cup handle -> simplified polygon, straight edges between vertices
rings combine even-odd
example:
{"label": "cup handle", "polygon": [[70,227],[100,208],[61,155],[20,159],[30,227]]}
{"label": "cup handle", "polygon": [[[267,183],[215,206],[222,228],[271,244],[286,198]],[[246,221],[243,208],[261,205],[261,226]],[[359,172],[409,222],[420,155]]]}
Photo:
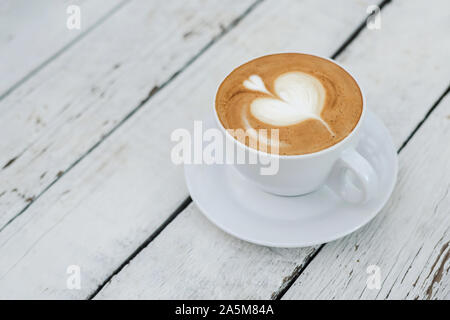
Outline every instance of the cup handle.
{"label": "cup handle", "polygon": [[373,168],[365,158],[354,149],[350,149],[344,151],[334,166],[328,179],[326,184],[338,195],[347,202],[354,203],[363,203],[374,197],[378,190],[378,178]]}

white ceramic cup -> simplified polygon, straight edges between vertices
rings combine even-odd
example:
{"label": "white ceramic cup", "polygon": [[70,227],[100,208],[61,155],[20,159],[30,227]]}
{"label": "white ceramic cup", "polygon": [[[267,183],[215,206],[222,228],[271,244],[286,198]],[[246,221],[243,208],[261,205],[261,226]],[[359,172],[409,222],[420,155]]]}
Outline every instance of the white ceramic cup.
{"label": "white ceramic cup", "polygon": [[[375,171],[369,162],[355,149],[360,139],[362,127],[367,109],[365,96],[355,77],[345,68],[333,60],[321,56],[342,68],[353,77],[360,88],[363,99],[363,105],[361,117],[352,132],[338,143],[328,148],[313,153],[301,155],[280,155],[266,153],[249,147],[235,139],[223,126],[219,119],[216,108],[214,112],[217,125],[230,143],[234,145],[238,152],[245,152],[247,160],[249,153],[266,160],[253,164],[248,163],[242,164],[234,164],[235,168],[246,178],[265,191],[274,194],[286,196],[294,196],[306,194],[314,191],[326,184],[338,195],[346,201],[354,203],[366,202],[376,194],[378,189],[378,178]],[[279,168],[277,173],[272,175],[261,175],[261,168],[271,161],[278,161]]]}

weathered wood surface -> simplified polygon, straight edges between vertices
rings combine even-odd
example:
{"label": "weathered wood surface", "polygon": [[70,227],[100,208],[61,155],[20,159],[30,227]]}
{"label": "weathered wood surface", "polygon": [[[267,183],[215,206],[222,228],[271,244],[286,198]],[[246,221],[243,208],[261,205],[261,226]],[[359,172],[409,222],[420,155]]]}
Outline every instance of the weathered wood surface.
{"label": "weathered wood surface", "polygon": [[[98,298],[151,298],[166,297],[189,298],[270,298],[278,295],[292,275],[302,268],[306,257],[312,254],[311,248],[286,250],[273,249],[269,254],[266,248],[257,248],[223,234],[203,218],[197,208],[194,206],[185,211],[99,293]],[[338,59],[352,68],[363,83],[370,104],[373,110],[383,118],[394,135],[395,144],[400,147],[448,85],[450,66],[446,61],[446,50],[439,52],[447,36],[444,26],[449,22],[437,11],[424,16],[420,0],[388,5],[383,13],[383,25],[381,30],[363,32]],[[372,244],[382,252],[393,245],[398,236],[409,234],[402,231],[404,220],[395,220],[395,209],[391,226],[383,225],[384,229],[379,229],[376,221],[359,233],[369,238],[377,229],[381,237]],[[400,182],[394,197],[400,197],[403,204],[411,202],[413,206],[403,207],[406,220],[410,211],[419,202],[411,200],[418,195],[412,191],[420,189],[421,181],[404,180],[403,168],[400,177]],[[299,290],[307,296],[314,286],[314,281],[324,275],[336,257],[331,254],[320,260],[320,268],[306,267],[313,276],[306,290]],[[446,236],[442,228],[448,228],[449,224],[444,215],[445,208],[448,216],[448,204],[443,205],[440,219],[430,222],[430,226],[441,228],[435,235]],[[346,239],[331,245],[347,249],[345,257],[352,260],[355,243]],[[349,279],[350,270],[341,273],[343,266],[336,264],[327,280],[336,277],[342,281]],[[422,255],[436,256],[431,247],[436,245],[438,250],[443,246],[433,237],[431,245],[422,249]],[[275,253],[283,255],[283,262],[277,262],[277,267],[266,263],[266,256]],[[431,41],[417,49],[414,44],[421,43],[427,34],[434,34],[434,47]],[[422,271],[419,264],[409,271],[408,277],[419,276]],[[410,284],[405,282],[405,288],[399,282],[392,292],[391,299],[395,296],[394,291],[408,290]],[[386,265],[392,264],[397,256],[383,256]],[[443,155],[441,170],[449,172],[445,162],[448,157]],[[418,25],[413,22],[425,18],[431,23]],[[443,183],[435,199],[441,197],[445,191]],[[403,14],[411,20],[410,25],[398,17]],[[396,47],[387,54],[382,54],[386,47]],[[440,142],[441,148],[446,136],[442,130]],[[442,289],[435,294],[441,298],[446,297]],[[334,286],[331,281],[322,285],[326,291],[329,286]],[[432,150],[427,159],[432,159],[438,150]],[[443,177],[435,181],[439,184],[449,180]],[[417,220],[410,222],[419,227],[423,221]],[[425,57],[430,57],[425,66],[420,65]],[[419,170],[420,164],[410,164],[414,170]],[[392,237],[381,238],[389,231],[393,233]],[[411,250],[404,253],[413,256],[418,252]],[[368,276],[364,269],[362,286]],[[404,193],[400,191],[403,185],[409,186]],[[206,261],[215,261],[209,269]],[[431,193],[417,199],[424,201]],[[360,255],[365,255],[365,249],[359,249]],[[414,65],[415,73],[407,72]],[[388,281],[393,281],[395,274],[391,274]],[[333,298],[343,295],[341,290]],[[413,247],[416,242],[411,241],[409,246]],[[252,285],[252,290],[242,289]],[[273,273],[278,266],[279,273]],[[217,241],[220,237],[228,240]],[[409,28],[406,34],[405,23]],[[242,269],[241,265],[250,266]],[[353,297],[350,292],[346,297]]]}
{"label": "weathered wood surface", "polygon": [[[450,299],[450,161],[450,149],[448,145],[450,134],[450,94],[437,107],[400,154],[400,163],[399,182],[389,203],[374,221],[359,231],[343,239],[326,245],[285,295],[288,299]],[[380,290],[367,288],[366,283],[369,276],[365,269],[372,264],[380,267],[381,286]]]}
{"label": "weathered wood surface", "polygon": [[[197,0],[187,2],[181,7],[178,1],[154,1],[136,0],[126,5],[68,50],[56,58],[38,73],[0,102],[0,136],[6,138],[0,140],[0,229],[22,211],[63,174],[137,108],[141,103],[178,72],[196,55],[246,10],[255,0],[236,1],[233,7],[220,0],[207,1]],[[148,137],[145,129],[141,135]]]}
{"label": "weathered wood surface", "polygon": [[[0,6],[0,98],[22,82],[32,73],[41,68],[56,55],[65,50],[75,41],[100,24],[118,9],[124,1],[116,0],[97,0],[93,1],[79,0],[66,0],[62,1],[46,0],[33,1],[23,0],[2,0]],[[81,13],[81,22],[80,29],[69,30],[66,26],[66,22],[69,15],[66,10],[69,5],[76,5],[80,7]]]}
{"label": "weathered wood surface", "polygon": [[[273,51],[313,51],[329,56],[366,16],[365,5],[358,1],[343,1],[334,7],[318,1],[292,2],[267,1],[262,3],[232,30],[205,53],[169,85],[152,97],[148,104],[66,174],[24,212],[0,233],[0,254],[10,257],[7,261],[0,261],[0,297],[85,298],[95,290],[170,214],[187,196],[181,167],[174,167],[169,160],[172,145],[169,140],[170,133],[174,128],[191,126],[193,119],[201,119],[210,112],[216,86],[231,68],[253,57]],[[73,264],[80,265],[83,279],[82,290],[69,290],[65,287],[66,267]],[[65,155],[64,144],[74,147],[70,134],[74,135],[73,126],[58,129],[64,133],[65,140],[59,142],[60,153]],[[93,129],[86,127],[89,119],[85,119],[83,130],[89,131],[80,136],[77,132],[76,139],[83,142]],[[317,15],[330,21],[327,28],[316,18],[312,19],[311,15]],[[289,273],[277,275],[271,283],[280,283]],[[90,97],[94,104],[99,97]],[[301,29],[297,26],[300,20],[303,24]],[[132,97],[133,92],[122,94]],[[37,272],[26,272],[31,268]],[[24,285],[15,286],[18,281]],[[277,290],[275,286],[268,290]]]}
{"label": "weathered wood surface", "polygon": [[113,280],[112,284],[99,294],[96,299],[209,299],[217,298],[228,299],[266,299],[276,295],[280,287],[288,283],[290,279],[289,275],[296,269],[301,267],[302,261],[306,261],[314,251],[313,247],[302,250],[283,249],[260,246],[241,241],[226,234],[212,225],[204,216],[199,213],[196,205],[192,204],[183,212],[156,238],[151,243],[149,249],[140,254]]}
{"label": "weathered wood surface", "polygon": [[450,28],[449,1],[442,0],[433,2],[434,10],[429,10],[422,0],[393,1],[381,12],[381,30],[366,30],[365,35],[360,37],[338,59],[345,65],[349,65],[360,81],[365,92],[369,107],[379,115],[390,131],[396,144],[401,145],[410,134],[413,127],[421,121],[431,106],[446,89],[449,83],[450,65],[448,57],[450,50],[450,43],[447,32]]}
{"label": "weathered wood surface", "polygon": [[[216,86],[230,69],[248,59],[271,52],[302,51],[331,55],[364,17],[368,2],[344,1],[334,6],[325,1],[281,2],[267,0],[259,5],[232,30],[217,41],[175,79],[149,100],[147,104],[97,147],[95,142],[112,129],[140,100],[147,98],[149,90],[165,80],[146,73],[151,64],[146,64],[153,40],[149,40],[144,54],[135,56],[119,50],[112,36],[96,46],[106,34],[126,37],[109,24],[112,18],[37,75],[14,92],[14,102],[25,110],[27,118],[36,111],[31,101],[48,95],[53,85],[57,91],[48,97],[56,100],[46,114],[46,129],[31,129],[22,136],[19,130],[27,129],[25,118],[17,120],[12,116],[0,125],[8,125],[14,139],[12,143],[0,142],[0,164],[9,162],[20,148],[14,150],[16,143],[26,151],[4,170],[0,170],[1,185],[6,181],[12,185],[29,185],[16,197],[0,203],[0,210],[12,208],[4,217],[11,217],[26,204],[27,197],[43,191],[91,146],[96,146],[82,161],[77,163],[16,219],[0,232],[0,255],[9,259],[0,259],[0,298],[87,298],[142,243],[153,233],[187,195],[181,169],[169,164],[170,132],[177,127],[191,127],[193,119],[202,119],[210,110]],[[207,222],[194,205],[190,205],[99,293],[98,298],[173,298],[240,298],[268,298],[276,296],[316,249],[272,249],[255,246],[230,237]],[[446,57],[449,47],[445,32],[449,28],[445,10],[424,10],[422,1],[405,1],[391,3],[382,13],[382,30],[365,31],[340,55],[339,60],[351,68],[362,82],[372,109],[388,124],[398,147],[404,142],[448,84],[449,68]],[[416,289],[410,289],[410,296],[422,298],[433,280],[431,298],[448,297],[448,249],[445,245],[448,234],[448,219],[441,213],[450,207],[441,186],[447,175],[437,178],[437,188],[444,201],[438,206],[436,234],[442,234],[443,239],[422,245],[419,262],[411,263],[404,279],[419,275]],[[383,257],[385,265],[394,269],[385,279],[380,297],[389,296],[383,290],[393,286],[389,297],[399,296],[408,289],[405,281],[395,282],[394,276],[401,275],[401,266],[393,264],[394,257]],[[401,171],[398,190],[407,185],[406,194],[394,195],[388,208],[398,210],[406,199],[417,195],[417,174],[409,180]],[[391,237],[382,238],[372,224],[379,226],[381,217],[356,235],[368,237],[376,233],[380,238],[375,251],[373,242],[366,244],[377,255],[397,238]],[[405,211],[397,221],[393,214],[386,231],[395,234],[406,222],[408,230],[421,230],[421,220],[407,222],[410,216]],[[81,266],[82,290],[68,290],[66,268],[73,264]],[[325,246],[315,258],[321,257],[330,245],[349,259],[353,256],[351,236]],[[97,58],[84,68],[63,67],[78,56],[86,49]],[[305,269],[311,273],[299,286],[311,284],[324,273],[320,268],[311,269],[315,260]],[[351,292],[358,292],[359,280],[339,273],[346,267],[337,265],[334,275],[351,282]],[[155,74],[171,75],[165,68],[173,72],[188,59],[183,55],[176,66],[158,64]],[[195,42],[189,54],[213,37],[209,24],[200,34],[204,41]],[[179,48],[181,36],[172,29],[158,39],[174,37],[170,47]],[[426,122],[405,149],[405,155],[421,136],[428,126]],[[226,23],[249,6],[248,2],[226,16]],[[65,93],[72,104],[60,117],[58,103],[66,103]],[[394,247],[391,252],[399,252],[402,261],[407,261],[411,253]],[[37,184],[36,173],[48,172],[50,179]],[[39,160],[39,154],[50,140],[52,149]],[[424,195],[421,202],[412,202],[427,212],[427,199]],[[429,147],[435,152],[437,143],[445,143],[443,134]],[[64,84],[57,83],[70,75],[80,79]],[[126,68],[115,68],[119,56],[124,58]],[[129,28],[143,28],[143,18]],[[136,35],[129,43],[134,45],[144,37]],[[168,62],[160,51],[154,58]],[[118,53],[104,51],[103,46],[117,49]],[[8,111],[8,105],[0,103],[0,112]],[[442,158],[437,165],[449,172]],[[436,7],[446,8],[446,1],[438,1]],[[431,203],[436,204],[436,198],[427,190]],[[99,91],[88,93],[100,81]],[[412,155],[428,160],[416,150]],[[322,258],[322,268],[332,263]],[[143,9],[141,4],[124,8]],[[407,168],[418,170],[420,162]],[[212,16],[212,24],[217,27],[217,17]],[[337,290],[344,290],[341,282],[337,282]],[[410,239],[427,239],[427,234]],[[363,243],[357,244],[361,257]],[[103,128],[100,121],[112,122]],[[448,135],[448,126],[440,133]],[[299,295],[296,283],[293,295]],[[186,32],[188,39],[196,33]],[[423,228],[431,232],[430,223]],[[103,65],[100,58],[109,60]],[[338,291],[335,297],[345,296]],[[178,28],[186,26],[186,19]],[[418,25],[416,21],[430,21]]]}

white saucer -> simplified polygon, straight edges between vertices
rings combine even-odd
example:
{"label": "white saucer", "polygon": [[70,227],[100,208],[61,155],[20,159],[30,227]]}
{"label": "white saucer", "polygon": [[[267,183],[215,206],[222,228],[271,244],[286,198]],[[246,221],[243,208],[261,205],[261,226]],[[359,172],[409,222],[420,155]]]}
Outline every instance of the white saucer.
{"label": "white saucer", "polygon": [[375,217],[388,200],[393,190],[397,176],[397,153],[390,134],[380,119],[368,110],[361,141],[357,149],[374,166],[379,178],[379,194],[365,204],[351,204],[342,200],[326,187],[307,195],[292,197],[277,196],[262,191],[246,180],[231,165],[185,165],[185,176],[188,188],[193,200],[206,217],[224,231],[240,239],[261,245],[277,247],[304,247],[329,242],[347,235],[362,227]]}

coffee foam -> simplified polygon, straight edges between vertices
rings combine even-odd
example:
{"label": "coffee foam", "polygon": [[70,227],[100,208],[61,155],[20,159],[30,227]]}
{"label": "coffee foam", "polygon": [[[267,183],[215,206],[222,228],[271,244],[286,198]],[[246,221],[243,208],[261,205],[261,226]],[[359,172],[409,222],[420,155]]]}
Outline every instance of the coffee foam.
{"label": "coffee foam", "polygon": [[311,75],[301,72],[290,72],[281,75],[275,80],[274,85],[275,94],[273,94],[267,90],[262,79],[257,75],[252,75],[242,83],[247,89],[263,92],[270,96],[265,98],[258,98],[252,101],[250,108],[252,115],[264,123],[276,126],[285,126],[292,125],[307,119],[314,119],[319,120],[329,131],[333,136],[334,134],[325,121],[321,118],[320,114],[323,108],[325,97],[325,90],[320,81]]}
{"label": "coffee foam", "polygon": [[[220,120],[226,129],[279,129],[279,154],[304,154],[318,151],[331,146],[345,138],[353,129],[359,120],[362,110],[362,96],[359,88],[355,81],[345,70],[328,60],[314,56],[301,54],[277,54],[256,59],[237,68],[224,80],[219,89],[216,98],[216,108]],[[274,142],[259,139],[258,143],[268,145]],[[255,135],[249,138],[258,139]]]}

